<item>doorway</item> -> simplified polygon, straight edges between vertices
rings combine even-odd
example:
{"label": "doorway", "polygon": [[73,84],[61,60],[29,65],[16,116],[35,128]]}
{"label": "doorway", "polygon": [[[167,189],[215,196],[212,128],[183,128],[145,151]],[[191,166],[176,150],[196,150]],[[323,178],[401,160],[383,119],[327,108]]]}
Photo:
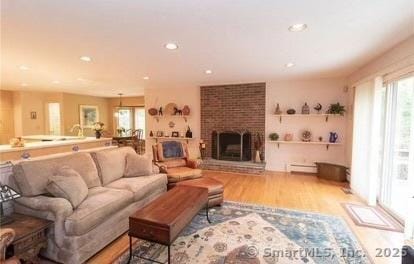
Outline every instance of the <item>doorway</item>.
{"label": "doorway", "polygon": [[408,204],[414,195],[414,76],[410,76],[393,81],[384,86],[383,93],[381,123],[381,132],[380,163],[380,175],[378,199],[379,204],[402,223],[409,217]]}

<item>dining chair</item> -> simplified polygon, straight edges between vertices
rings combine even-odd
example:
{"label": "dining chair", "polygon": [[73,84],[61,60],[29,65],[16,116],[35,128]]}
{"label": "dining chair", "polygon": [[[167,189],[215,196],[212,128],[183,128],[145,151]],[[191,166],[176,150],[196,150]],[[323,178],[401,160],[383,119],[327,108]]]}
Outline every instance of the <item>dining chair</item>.
{"label": "dining chair", "polygon": [[138,130],[134,130],[132,136],[133,134],[133,146],[135,150],[138,154],[144,154],[145,142],[143,138],[143,133],[144,133],[143,129],[136,129]]}

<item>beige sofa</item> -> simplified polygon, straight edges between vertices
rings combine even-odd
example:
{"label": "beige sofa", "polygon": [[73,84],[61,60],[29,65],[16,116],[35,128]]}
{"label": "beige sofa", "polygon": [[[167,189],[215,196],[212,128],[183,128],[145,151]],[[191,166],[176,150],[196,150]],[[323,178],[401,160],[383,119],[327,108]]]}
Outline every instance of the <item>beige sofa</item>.
{"label": "beige sofa", "polygon": [[[160,174],[155,170],[153,175],[128,178],[123,177],[127,153],[135,153],[131,147],[125,147],[89,153],[78,153],[56,158],[48,158],[40,160],[25,161],[13,166],[13,175],[15,187],[19,189],[24,196],[16,200],[14,206],[15,212],[47,219],[54,221],[54,227],[48,231],[48,247],[40,253],[50,259],[62,263],[83,263],[115,239],[127,231],[129,215],[167,190],[167,178],[165,174]],[[80,174],[88,187],[88,196],[75,210],[69,201],[63,198],[50,197],[45,189],[49,178],[60,166],[69,166]]]}

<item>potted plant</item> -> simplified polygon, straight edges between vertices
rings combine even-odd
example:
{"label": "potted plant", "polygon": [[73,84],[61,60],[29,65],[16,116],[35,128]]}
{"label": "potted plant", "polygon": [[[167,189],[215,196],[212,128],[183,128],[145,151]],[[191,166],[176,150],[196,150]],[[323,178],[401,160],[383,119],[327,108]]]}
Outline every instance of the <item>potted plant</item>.
{"label": "potted plant", "polygon": [[263,145],[263,136],[259,133],[257,133],[256,136],[254,143],[255,151],[255,159],[254,161],[258,163],[261,161],[260,154],[261,149],[262,151]]}
{"label": "potted plant", "polygon": [[277,141],[279,139],[279,135],[276,133],[273,133],[269,134],[269,139],[272,141]]}
{"label": "potted plant", "polygon": [[341,105],[339,102],[335,104],[331,104],[328,109],[327,112],[327,114],[338,114],[342,116],[343,116],[346,111],[345,108],[345,106]]}
{"label": "potted plant", "polygon": [[102,138],[101,137],[104,126],[104,123],[100,122],[95,122],[94,124],[94,128],[96,139]]}
{"label": "potted plant", "polygon": [[120,128],[117,128],[117,132],[119,136],[123,136],[121,135],[126,132],[126,129],[122,127],[118,127]]}

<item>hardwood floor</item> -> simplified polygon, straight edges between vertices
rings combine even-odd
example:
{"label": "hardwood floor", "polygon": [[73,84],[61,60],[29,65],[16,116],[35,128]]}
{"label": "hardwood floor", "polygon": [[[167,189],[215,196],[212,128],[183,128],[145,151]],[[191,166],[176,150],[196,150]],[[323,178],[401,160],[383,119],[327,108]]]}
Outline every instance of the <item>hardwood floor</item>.
{"label": "hardwood floor", "polygon": [[[339,216],[343,218],[354,233],[375,263],[385,264],[396,263],[401,263],[401,259],[398,257],[381,258],[376,256],[378,248],[382,249],[387,248],[401,248],[403,241],[403,234],[394,232],[364,227],[356,226],[340,205],[343,202],[363,203],[357,196],[350,194],[345,194],[342,190],[343,185],[341,184],[320,180],[315,176],[295,174],[267,172],[263,175],[250,175],[209,171],[204,171],[204,177],[211,177],[220,181],[225,185],[224,199],[226,200],[267,205],[282,208],[295,209],[305,211],[310,211]],[[109,245],[103,250],[88,261],[90,263],[111,263],[128,248],[128,236],[125,234]]]}

